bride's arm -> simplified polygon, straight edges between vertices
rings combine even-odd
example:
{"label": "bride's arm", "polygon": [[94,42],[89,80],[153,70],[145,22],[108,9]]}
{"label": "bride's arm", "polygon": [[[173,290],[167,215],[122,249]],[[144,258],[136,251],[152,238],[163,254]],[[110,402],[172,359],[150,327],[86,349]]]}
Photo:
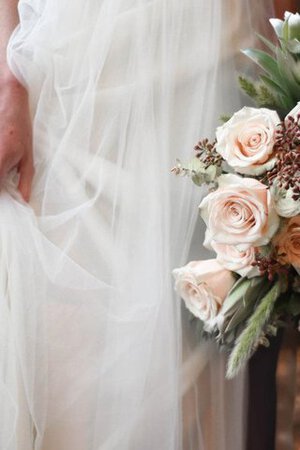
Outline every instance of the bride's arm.
{"label": "bride's arm", "polygon": [[28,201],[30,196],[33,173],[32,136],[27,91],[17,80],[11,72],[7,64],[6,51],[9,38],[11,34],[18,22],[18,15],[17,8],[18,0],[0,0],[0,184],[7,174],[12,168],[17,167],[20,174],[19,189],[24,199]]}

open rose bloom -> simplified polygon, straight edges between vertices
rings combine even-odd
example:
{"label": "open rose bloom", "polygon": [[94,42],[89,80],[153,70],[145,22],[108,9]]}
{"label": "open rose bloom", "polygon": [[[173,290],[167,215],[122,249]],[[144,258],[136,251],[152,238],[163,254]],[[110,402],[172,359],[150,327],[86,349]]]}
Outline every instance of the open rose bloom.
{"label": "open rose bloom", "polygon": [[268,244],[271,238],[277,230],[279,222],[279,218],[275,210],[270,193],[266,186],[259,181],[252,178],[243,178],[237,175],[228,174],[220,176],[218,189],[212,192],[204,198],[200,205],[201,214],[207,226],[205,245],[209,246],[213,241],[220,244],[230,244],[242,250],[251,246],[259,246]]}
{"label": "open rose bloom", "polygon": [[298,272],[300,269],[300,216],[296,216],[288,220],[283,227],[280,232],[276,236],[273,243],[276,248],[277,252],[278,258],[283,264],[291,264]]}
{"label": "open rose bloom", "polygon": [[245,107],[233,115],[231,119],[222,126],[218,128],[216,133],[217,139],[217,144],[216,149],[235,171],[243,174],[258,175],[272,168],[275,162],[274,148],[275,140],[275,130],[280,121],[278,114],[274,111],[263,108],[259,109],[255,108]]}
{"label": "open rose bloom", "polygon": [[[277,329],[278,317],[300,314],[300,294],[293,288],[300,285],[300,104],[297,104],[282,120],[274,109],[245,107],[236,113],[216,131],[216,142],[210,143],[206,140],[200,141],[195,148],[199,164],[177,167],[177,171],[190,176],[196,184],[206,184],[208,189],[199,206],[200,215],[206,227],[204,246],[215,253],[215,259],[192,262],[174,272],[176,290],[192,315],[203,323],[203,332],[217,338],[217,342],[223,347],[233,350],[229,362],[229,377],[241,368],[241,361],[248,359],[260,343],[268,343],[268,329]],[[245,341],[250,325],[253,342]],[[205,173],[214,172],[214,177],[199,177]],[[250,346],[242,357],[239,352],[245,351],[246,345]],[[201,174],[196,171],[201,167]]]}
{"label": "open rose bloom", "polygon": [[223,244],[212,240],[210,243],[211,248],[216,252],[217,256],[217,261],[225,268],[243,277],[253,277],[259,275],[258,268],[252,265],[255,262],[256,248],[252,246],[247,247],[243,249],[239,249],[237,245]]}
{"label": "open rose bloom", "polygon": [[177,291],[185,302],[186,306],[192,314],[202,320],[205,324],[205,329],[210,329],[213,325],[221,306],[230,290],[235,282],[235,278],[231,272],[225,269],[214,259],[204,261],[190,262],[187,266],[174,270],[173,274],[175,278],[175,286]]}

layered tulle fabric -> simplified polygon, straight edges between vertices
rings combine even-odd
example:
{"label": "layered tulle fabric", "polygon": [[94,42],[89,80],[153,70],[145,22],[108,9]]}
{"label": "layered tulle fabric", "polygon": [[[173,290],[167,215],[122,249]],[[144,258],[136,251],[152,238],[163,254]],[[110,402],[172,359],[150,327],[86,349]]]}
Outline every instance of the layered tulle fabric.
{"label": "layered tulle fabric", "polygon": [[[12,36],[8,50],[9,62],[17,77],[27,86],[31,99],[36,173],[30,206],[23,204],[11,179],[0,196],[0,450],[135,450],[220,449],[241,450],[243,435],[243,377],[230,385],[224,383],[225,359],[206,343],[199,347],[192,323],[185,321],[183,336],[185,365],[181,376],[181,332],[180,303],[173,293],[171,270],[185,261],[195,224],[201,193],[185,180],[173,178],[169,171],[177,158],[187,159],[198,136],[211,135],[221,113],[229,113],[240,105],[236,88],[233,58],[240,44],[239,29],[248,37],[249,15],[238,16],[239,27],[233,27],[230,15],[236,2],[219,0],[19,0],[20,25]],[[186,397],[182,411],[181,397]],[[199,254],[201,239],[198,235]]]}

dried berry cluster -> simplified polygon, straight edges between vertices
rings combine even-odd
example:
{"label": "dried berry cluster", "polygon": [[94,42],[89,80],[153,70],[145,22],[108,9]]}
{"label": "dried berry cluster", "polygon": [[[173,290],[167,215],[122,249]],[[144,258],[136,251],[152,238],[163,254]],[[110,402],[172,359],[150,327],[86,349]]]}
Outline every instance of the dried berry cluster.
{"label": "dried berry cluster", "polygon": [[278,126],[276,132],[276,146],[277,150],[282,151],[288,151],[297,148],[300,144],[300,113],[295,117],[289,116],[282,122]]}
{"label": "dried berry cluster", "polygon": [[290,116],[277,127],[276,134],[275,148],[277,155],[277,161],[273,169],[267,173],[266,180],[269,185],[276,183],[279,188],[284,188],[285,190],[292,189],[293,193],[293,200],[300,200],[300,114],[295,118]]}
{"label": "dried berry cluster", "polygon": [[205,165],[206,169],[207,168],[212,165],[220,167],[223,161],[223,159],[221,155],[216,151],[216,140],[212,143],[209,142],[207,138],[203,140],[198,142],[194,149],[196,152],[196,157],[200,159]]}
{"label": "dried berry cluster", "polygon": [[254,266],[258,267],[259,270],[261,275],[263,276],[267,275],[269,281],[273,281],[276,275],[284,273],[286,274],[288,271],[288,267],[281,264],[273,255],[269,256],[264,256],[257,252],[255,256],[255,261],[251,264]]}

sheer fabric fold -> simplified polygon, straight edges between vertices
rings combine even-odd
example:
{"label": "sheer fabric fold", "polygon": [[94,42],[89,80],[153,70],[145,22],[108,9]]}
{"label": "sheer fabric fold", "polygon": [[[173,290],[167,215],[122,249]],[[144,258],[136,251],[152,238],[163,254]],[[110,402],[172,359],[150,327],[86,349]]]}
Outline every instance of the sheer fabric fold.
{"label": "sheer fabric fold", "polygon": [[[205,1],[191,0],[19,0],[20,24],[12,36],[8,49],[9,62],[16,75],[29,89],[33,122],[36,174],[30,206],[24,205],[17,193],[13,179],[8,181],[0,196],[0,420],[0,450],[112,450],[241,449],[243,426],[236,427],[235,417],[242,419],[243,378],[223,391],[224,361],[206,344],[199,348],[189,322],[184,318],[183,336],[185,360],[183,382],[181,375],[182,332],[180,302],[174,295],[171,276],[171,269],[185,262],[195,226],[197,205],[202,194],[185,180],[172,178],[169,171],[177,158],[188,159],[198,136],[212,136],[219,114],[233,111],[240,103],[235,81],[230,13],[234,2],[221,0]],[[231,420],[212,409],[212,418],[207,416],[209,401],[206,390],[205,372],[218,387],[216,403],[236,397],[236,406]],[[217,444],[208,444],[203,416],[212,424],[222,420],[222,425],[216,426]],[[182,413],[181,397],[184,393],[191,401]],[[223,433],[232,433],[226,447],[221,445]],[[200,251],[200,231],[196,239]]]}

